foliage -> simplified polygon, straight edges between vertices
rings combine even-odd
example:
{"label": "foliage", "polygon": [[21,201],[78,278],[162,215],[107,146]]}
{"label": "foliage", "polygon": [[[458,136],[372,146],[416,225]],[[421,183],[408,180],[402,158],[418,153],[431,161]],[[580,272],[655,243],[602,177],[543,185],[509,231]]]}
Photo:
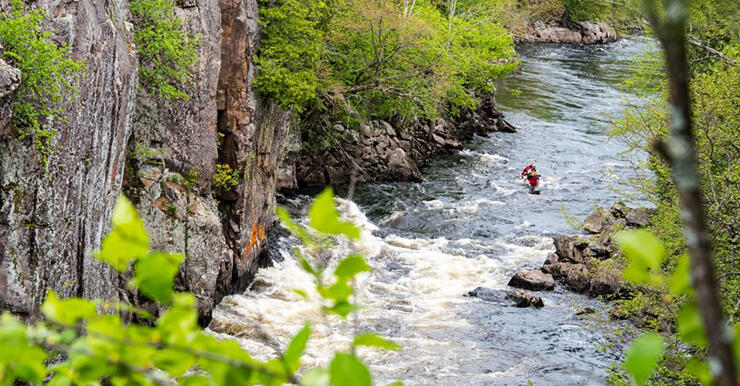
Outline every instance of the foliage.
{"label": "foliage", "polygon": [[10,125],[18,129],[22,137],[30,137],[39,159],[44,165],[48,174],[49,158],[55,151],[53,141],[57,132],[53,126],[55,121],[64,121],[62,104],[70,100],[71,96],[77,92],[74,83],[85,68],[83,61],[74,60],[69,46],[64,44],[56,45],[51,38],[51,34],[43,29],[44,15],[41,10],[31,10],[26,8],[21,0],[12,0],[10,12],[0,14],[0,40],[4,49],[2,58],[21,71],[21,84],[16,94]]}
{"label": "foliage", "polygon": [[609,8],[609,3],[602,0],[562,0],[563,6],[565,10],[572,19],[578,21],[595,20],[599,20],[605,17]]}
{"label": "foliage", "polygon": [[130,8],[135,26],[134,36],[141,65],[140,70],[141,81],[152,93],[167,100],[184,99],[189,99],[186,89],[192,83],[193,69],[198,61],[198,37],[191,34],[187,31],[184,24],[175,14],[176,6],[174,0],[131,0]]}
{"label": "foliage", "polygon": [[[476,106],[476,94],[493,90],[493,81],[513,71],[517,66],[511,37],[493,16],[491,10],[495,2],[484,0],[477,1],[464,12],[449,14],[428,0],[415,1],[413,9],[398,2],[349,0],[340,0],[315,2],[306,0],[284,0],[265,4],[261,9],[264,36],[258,64],[260,70],[256,83],[258,90],[272,96],[284,107],[302,111],[311,128],[318,130],[317,138],[326,134],[314,126],[331,127],[338,121],[350,126],[365,119],[394,118],[403,121],[436,118],[442,108],[458,108]],[[310,121],[317,116],[324,117],[320,122]]]}
{"label": "foliage", "polygon": [[[216,385],[249,384],[276,385],[287,383],[310,385],[370,385],[372,380],[369,370],[355,354],[355,347],[360,346],[397,350],[400,346],[373,333],[358,334],[348,349],[335,354],[328,367],[310,369],[299,375],[301,359],[311,335],[311,325],[307,322],[277,357],[264,361],[255,359],[233,340],[220,340],[200,329],[197,324],[196,298],[191,294],[174,292],[173,281],[184,255],[150,251],[150,239],[132,204],[123,195],[114,209],[111,232],[105,239],[96,257],[110,265],[124,276],[133,267],[129,288],[140,293],[166,310],[156,318],[143,309],[111,301],[76,298],[61,299],[50,289],[41,308],[44,320],[28,327],[6,312],[0,319],[0,380],[4,385],[16,382],[47,383],[54,385],[83,384],[165,384]],[[331,235],[345,235],[353,239],[360,238],[359,228],[338,218],[331,189],[318,196],[310,211],[310,228],[297,224],[281,209],[280,214],[287,226],[297,232],[308,248],[305,257],[297,247],[296,256],[306,271],[316,278],[316,289],[321,295],[327,312],[345,318],[359,306],[351,302],[353,280],[359,274],[372,269],[361,256],[354,254],[340,261],[333,273],[334,279],[328,284],[324,277],[324,268],[311,261],[313,253],[330,242]],[[152,325],[128,325],[121,316],[132,312],[149,321]]]}
{"label": "foliage", "polygon": [[216,164],[216,169],[212,177],[212,182],[215,187],[220,189],[229,190],[235,188],[239,183],[239,172],[237,169],[233,169],[227,164]]}
{"label": "foliage", "polygon": [[[693,297],[688,256],[682,256],[672,274],[661,274],[658,269],[664,261],[665,251],[664,246],[657,237],[646,231],[621,232],[618,236],[618,241],[623,252],[629,261],[630,270],[625,270],[625,279],[636,282],[649,283],[653,286],[663,288],[666,297],[680,299],[681,306],[676,314],[676,334],[684,353],[689,346],[693,352],[700,352],[706,348],[706,337],[699,311]],[[647,384],[649,379],[656,369],[666,349],[665,339],[656,333],[648,333],[634,340],[627,353],[624,365],[637,385]],[[685,368],[685,372],[693,378],[689,382],[699,381],[704,384],[710,384],[712,380],[709,370],[709,364],[698,356],[680,360],[679,366]],[[740,321],[730,328],[729,335],[732,339],[736,357],[740,356]],[[673,371],[663,376],[676,377]],[[682,382],[687,381],[685,376],[680,376]],[[675,354],[671,359],[676,360]]]}

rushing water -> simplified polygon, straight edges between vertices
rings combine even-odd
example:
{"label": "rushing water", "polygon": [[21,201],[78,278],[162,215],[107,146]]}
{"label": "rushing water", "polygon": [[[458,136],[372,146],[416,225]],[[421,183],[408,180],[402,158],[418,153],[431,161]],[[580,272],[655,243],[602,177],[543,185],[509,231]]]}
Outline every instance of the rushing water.
{"label": "rushing water", "polygon": [[[362,349],[359,354],[371,367],[379,384],[401,378],[408,384],[517,385],[531,381],[539,385],[604,384],[610,364],[622,358],[621,346],[605,350],[606,332],[616,324],[601,317],[603,308],[598,301],[560,289],[540,294],[546,305],[543,309],[521,309],[462,296],[478,286],[503,288],[517,268],[541,265],[552,246],[550,235],[573,232],[560,208],[577,217],[584,217],[595,205],[609,205],[624,194],[614,176],[630,177],[631,167],[619,154],[626,149],[606,136],[608,117],[619,113],[630,96],[618,90],[619,82],[631,71],[634,56],[654,48],[649,41],[625,40],[611,45],[594,47],[544,45],[520,47],[522,74],[507,79],[499,88],[498,105],[520,132],[513,134],[500,133],[476,139],[463,151],[441,158],[425,169],[425,181],[420,183],[374,183],[358,187],[354,203],[341,201],[341,212],[363,228],[363,239],[353,247],[365,255],[375,270],[358,279],[356,301],[366,306],[350,324],[323,317],[316,303],[302,301],[293,289],[311,290],[311,280],[287,254],[295,240],[283,236],[276,247],[285,259],[259,272],[251,291],[226,298],[214,313],[214,331],[235,336],[253,353],[272,356],[275,350],[258,337],[265,332],[283,346],[307,318],[314,321],[307,357],[309,365],[327,365],[330,353],[347,346],[353,331],[373,330],[404,345],[403,351],[389,353]],[[543,176],[542,195],[528,195],[518,177],[519,171],[532,158]],[[330,251],[329,262],[334,262],[350,248],[343,243]],[[589,317],[575,315],[586,306],[598,311]],[[293,204],[300,207],[307,199],[298,197]]]}

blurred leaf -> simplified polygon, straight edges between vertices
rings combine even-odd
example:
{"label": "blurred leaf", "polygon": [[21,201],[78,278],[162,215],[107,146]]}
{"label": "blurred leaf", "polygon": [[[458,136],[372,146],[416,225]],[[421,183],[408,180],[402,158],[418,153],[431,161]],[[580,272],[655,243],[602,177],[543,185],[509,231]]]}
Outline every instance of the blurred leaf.
{"label": "blurred leaf", "polygon": [[638,386],[642,386],[649,379],[663,354],[665,347],[664,340],[660,335],[653,333],[647,333],[634,340],[627,352],[624,364],[626,369],[632,376]]}
{"label": "blurred leaf", "polygon": [[305,373],[301,378],[300,383],[301,386],[326,386],[330,384],[330,378],[329,371],[325,369],[319,368],[312,368]]}
{"label": "blurred leaf", "polygon": [[706,362],[698,358],[691,358],[686,364],[685,369],[688,373],[695,377],[704,385],[711,385],[712,383],[713,377],[709,368]]}
{"label": "blurred leaf", "polygon": [[294,222],[289,212],[285,208],[281,207],[277,207],[276,212],[282,223],[284,225],[292,232],[301,239],[304,244],[310,244],[311,240],[304,228],[300,225]]}
{"label": "blurred leaf", "polygon": [[340,301],[326,311],[333,313],[345,318],[352,312],[358,309],[359,307],[346,301]]}
{"label": "blurred leaf", "polygon": [[320,278],[320,274],[306,258],[298,247],[295,247],[293,251],[294,256],[298,259],[302,269],[306,272],[312,275],[317,278]]}
{"label": "blurred leaf", "polygon": [[399,350],[403,348],[401,346],[374,333],[365,333],[356,336],[353,342],[353,346],[365,346],[381,348],[391,350]]}
{"label": "blurred leaf", "polygon": [[677,314],[678,334],[685,342],[701,348],[706,346],[706,338],[704,329],[698,308],[694,302],[690,302],[685,304],[678,310]]}
{"label": "blurred leaf", "polygon": [[388,386],[403,386],[403,382],[401,381],[396,381],[394,382],[393,382],[387,385]]}
{"label": "blurred leaf", "polygon": [[688,255],[682,255],[679,259],[673,273],[668,281],[669,288],[674,295],[689,295],[693,294],[693,288],[691,284],[690,269],[690,263]]}
{"label": "blurred leaf", "polygon": [[318,287],[320,293],[325,299],[329,299],[337,301],[347,301],[349,297],[353,294],[353,288],[346,283],[347,282],[339,281],[328,287]]}
{"label": "blurred leaf", "polygon": [[621,249],[629,260],[628,265],[624,271],[624,278],[635,283],[651,283],[656,284],[660,277],[653,275],[659,272],[661,263],[665,254],[665,250],[660,240],[647,230],[637,230],[633,231],[623,231],[618,233],[616,237]]}
{"label": "blurred leaf", "polygon": [[343,280],[351,279],[352,278],[359,273],[371,271],[372,267],[368,265],[364,257],[356,254],[345,257],[340,263],[339,263],[334,272],[337,277]]}
{"label": "blurred leaf", "polygon": [[372,377],[366,366],[355,355],[344,353],[336,353],[330,364],[330,375],[331,381],[334,386],[368,386],[372,384]]}
{"label": "blurred leaf", "polygon": [[53,290],[48,290],[46,298],[41,307],[41,312],[50,320],[68,325],[74,325],[80,321],[97,315],[97,310],[95,304],[91,301],[79,298],[60,299]]}
{"label": "blurred leaf", "polygon": [[179,269],[179,266],[184,259],[184,255],[158,252],[154,252],[138,260],[135,266],[135,275],[131,282],[143,294],[153,300],[160,302],[165,302],[170,301],[173,291],[174,278]]}
{"label": "blurred leaf", "polygon": [[150,240],[143,223],[139,217],[134,206],[125,196],[121,195],[114,209],[112,220],[112,231],[103,239],[101,250],[95,254],[97,258],[109,264],[120,272],[126,271],[131,261],[135,259],[146,255],[149,251],[149,244]]}
{"label": "blurred leaf", "polygon": [[300,359],[304,352],[311,332],[310,324],[306,323],[302,329],[295,335],[289,344],[283,356],[286,364],[292,376],[300,368]]}
{"label": "blurred leaf", "polygon": [[324,191],[315,198],[309,212],[310,225],[317,231],[325,234],[344,235],[351,239],[360,239],[360,230],[353,223],[340,221],[339,214],[336,210],[332,187],[327,187]]}

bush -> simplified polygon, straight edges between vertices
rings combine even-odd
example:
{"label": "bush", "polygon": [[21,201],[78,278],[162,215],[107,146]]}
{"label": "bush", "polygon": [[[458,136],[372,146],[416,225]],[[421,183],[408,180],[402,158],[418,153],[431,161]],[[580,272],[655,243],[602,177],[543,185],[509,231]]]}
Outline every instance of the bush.
{"label": "bush", "polygon": [[193,78],[193,68],[198,62],[198,38],[188,33],[183,23],[175,14],[175,2],[171,0],[131,0],[130,7],[136,29],[134,35],[141,66],[140,71],[141,82],[148,90],[159,97],[167,100],[182,99],[189,99],[186,89],[191,85]]}
{"label": "bush", "polygon": [[4,47],[3,59],[21,71],[22,75],[20,87],[17,91],[10,125],[19,130],[22,137],[30,137],[39,159],[44,165],[48,173],[49,158],[55,151],[53,143],[56,133],[53,121],[64,121],[62,104],[70,99],[77,91],[74,83],[84,69],[84,63],[73,59],[69,45],[55,45],[51,40],[51,34],[43,29],[44,16],[41,10],[27,10],[21,0],[11,0],[11,11],[0,15],[0,39]]}

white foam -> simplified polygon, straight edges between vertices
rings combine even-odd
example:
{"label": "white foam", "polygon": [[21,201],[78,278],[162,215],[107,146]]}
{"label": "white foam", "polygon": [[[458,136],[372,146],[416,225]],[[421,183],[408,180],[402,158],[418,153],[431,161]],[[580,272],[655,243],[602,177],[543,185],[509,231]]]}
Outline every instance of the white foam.
{"label": "white foam", "polygon": [[[360,350],[360,356],[375,370],[378,383],[404,378],[411,384],[416,382],[449,383],[459,376],[459,369],[471,361],[484,361],[492,354],[483,347],[471,347],[460,344],[472,328],[465,319],[459,317],[460,305],[473,300],[461,296],[477,286],[497,288],[505,285],[512,266],[544,259],[546,242],[532,241],[532,248],[513,244],[495,245],[507,251],[505,264],[482,254],[469,258],[446,251],[452,242],[444,238],[418,239],[390,235],[384,239],[373,236],[371,231],[376,228],[353,203],[340,200],[340,209],[345,217],[362,227],[362,239],[352,245],[343,241],[327,252],[328,280],[332,266],[351,250],[363,253],[375,271],[360,275],[356,281],[355,301],[366,306],[356,314],[360,331],[372,330],[383,334],[404,346],[401,352],[381,352],[373,350]],[[276,353],[258,337],[263,332],[274,338],[284,349],[289,338],[299,330],[305,320],[313,320],[313,332],[308,346],[305,366],[325,366],[335,350],[348,348],[353,326],[334,316],[325,317],[322,313],[311,277],[300,269],[291,257],[258,272],[255,281],[262,284],[258,290],[228,297],[214,312],[214,326],[238,338],[242,346],[259,357],[268,357]],[[473,245],[482,243],[468,238],[454,241],[457,245]],[[304,301],[295,292],[296,288],[308,293],[310,301]],[[480,374],[490,380],[491,374]],[[262,331],[255,329],[257,324]]]}

